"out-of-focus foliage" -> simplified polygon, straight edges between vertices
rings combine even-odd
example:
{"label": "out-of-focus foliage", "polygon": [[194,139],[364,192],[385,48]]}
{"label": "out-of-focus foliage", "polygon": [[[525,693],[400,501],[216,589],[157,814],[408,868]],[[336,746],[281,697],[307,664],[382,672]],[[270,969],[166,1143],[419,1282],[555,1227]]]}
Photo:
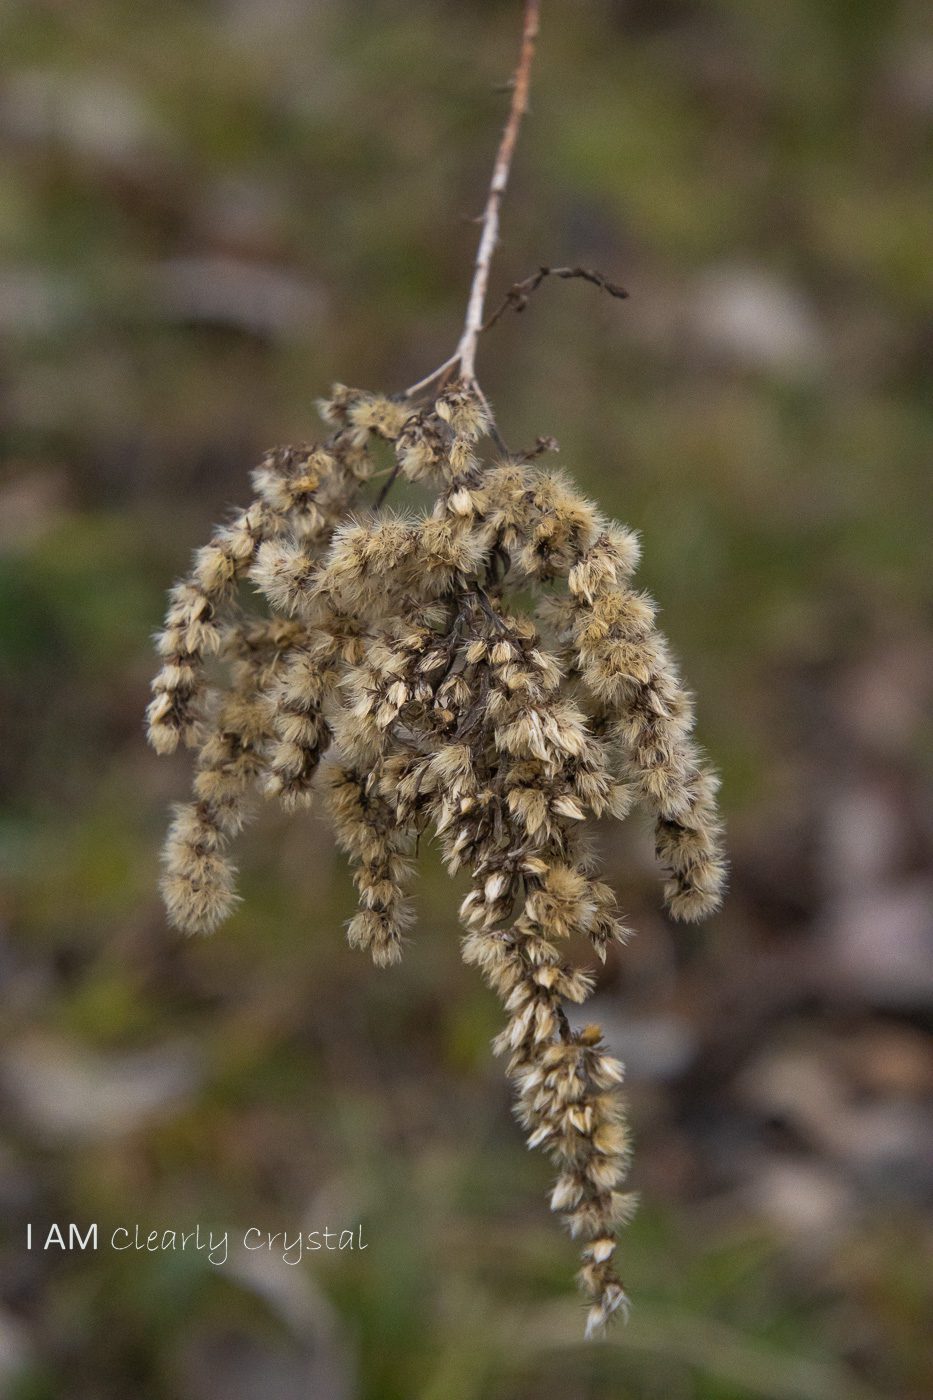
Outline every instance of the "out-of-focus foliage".
{"label": "out-of-focus foliage", "polygon": [[[660,917],[645,829],[604,830],[600,842],[639,938],[604,970],[594,1010],[628,1064],[643,1207],[621,1260],[636,1311],[605,1345],[585,1347],[566,1278],[574,1247],[550,1229],[546,1168],[524,1150],[489,1042],[499,1025],[493,1000],[459,959],[454,890],[436,862],[420,890],[420,921],[402,966],[382,973],[343,944],[353,891],[324,824],[267,815],[242,844],[243,909],[216,939],[183,943],[167,933],[154,888],[167,804],[187,788],[185,759],[160,764],[144,747],[141,722],[164,591],[216,517],[247,494],[247,471],[263,447],[316,433],[313,399],[335,379],[396,389],[445,359],[457,335],[480,207],[517,41],[518,3],[276,1],[12,3],[0,15],[0,415],[0,572],[2,1047],[0,1388],[17,1400],[113,1397],[519,1400],[548,1397],[818,1400],[926,1395],[933,1385],[921,1338],[930,1303],[931,877],[928,405],[921,370],[929,349],[931,184],[920,163],[933,96],[933,54],[914,0],[686,0],[544,3],[540,57],[495,272],[499,292],[543,262],[592,264],[630,289],[624,304],[577,284],[546,285],[522,317],[500,321],[480,349],[483,379],[511,444],[552,432],[589,492],[646,537],[644,583],[665,602],[664,623],[700,696],[700,732],[723,772],[734,880],[726,910],[708,928],[685,932]],[[25,1228],[72,1221],[115,1227],[307,1230],[362,1225],[368,1249],[286,1263],[258,1251],[214,1268],[202,1254],[26,1251]]]}

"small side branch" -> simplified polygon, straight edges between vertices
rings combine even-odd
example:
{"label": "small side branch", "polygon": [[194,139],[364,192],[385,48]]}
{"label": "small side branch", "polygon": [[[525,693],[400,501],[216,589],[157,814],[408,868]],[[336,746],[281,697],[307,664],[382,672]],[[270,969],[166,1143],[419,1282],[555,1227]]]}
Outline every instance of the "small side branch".
{"label": "small side branch", "polygon": [[408,387],[403,394],[403,398],[411,398],[435,382],[451,372],[458,364],[458,355],[456,352],[428,375]]}
{"label": "small side branch", "polygon": [[498,242],[501,204],[508,182],[512,160],[522,119],[527,109],[531,69],[539,28],[540,0],[525,0],[523,35],[519,59],[513,79],[511,107],[498,149],[482,222],[482,232],[477,252],[465,323],[456,354],[462,376],[466,381],[475,382],[475,361],[477,344],[483,325],[484,309],[492,257]]}
{"label": "small side branch", "polygon": [[611,281],[603,274],[595,270],[581,267],[553,267],[542,265],[533,276],[513,285],[506,294],[503,301],[481,326],[481,332],[486,332],[510,309],[518,313],[524,310],[531,296],[549,276],[568,280],[577,279],[586,281],[616,298],[623,299],[628,298],[628,292],[621,286]]}

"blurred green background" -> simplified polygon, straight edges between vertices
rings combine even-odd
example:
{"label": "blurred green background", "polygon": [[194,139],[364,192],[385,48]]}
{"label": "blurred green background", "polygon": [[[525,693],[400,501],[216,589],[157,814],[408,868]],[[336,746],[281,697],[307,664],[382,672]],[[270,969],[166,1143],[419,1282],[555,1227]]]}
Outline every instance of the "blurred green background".
{"label": "blurred green background", "polygon": [[[611,878],[639,936],[602,971],[592,1011],[627,1062],[642,1208],[621,1252],[634,1315],[603,1344],[583,1346],[575,1248],[547,1211],[548,1165],[524,1147],[490,1041],[500,1022],[495,1001],[459,959],[455,889],[428,852],[414,941],[399,969],[379,971],[343,943],[353,890],[323,822],[268,812],[241,842],[241,911],[215,939],[184,942],[166,930],[155,886],[166,811],[190,781],[185,758],[156,760],[141,730],[164,591],[227,507],[248,500],[247,471],[265,447],[317,433],[313,401],[333,380],[397,390],[447,357],[459,331],[480,211],[519,36],[518,1],[350,0],[9,0],[0,14],[0,407],[3,465],[0,501],[1,893],[0,1392],[13,1400],[298,1400],[862,1400],[929,1396],[933,998],[930,764],[929,407],[931,185],[921,163],[933,98],[933,44],[920,0],[544,0],[539,59],[495,269],[493,296],[543,263],[589,263],[630,289],[624,304],[581,284],[553,283],[483,339],[480,372],[511,444],[553,433],[585,489],[644,535],[643,574],[698,697],[701,736],[723,773],[733,877],[725,911],[699,930],[666,922],[643,824],[599,832]],[[114,1228],[363,1229],[368,1250],[311,1256],[294,1268],[272,1254],[115,1253],[105,1245]],[[99,1252],[25,1250],[26,1222],[100,1224]]]}

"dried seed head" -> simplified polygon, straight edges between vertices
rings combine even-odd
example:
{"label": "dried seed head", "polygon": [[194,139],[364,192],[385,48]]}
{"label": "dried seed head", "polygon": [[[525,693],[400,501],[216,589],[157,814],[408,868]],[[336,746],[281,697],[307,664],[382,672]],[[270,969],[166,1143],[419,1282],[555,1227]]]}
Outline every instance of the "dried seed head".
{"label": "dried seed head", "polygon": [[[460,907],[464,960],[478,967],[503,1004],[506,1020],[493,1048],[504,1055],[529,1145],[547,1151],[558,1172],[550,1203],[582,1245],[581,1285],[591,1301],[586,1331],[596,1332],[628,1303],[614,1266],[617,1228],[632,1214],[635,1199],[621,1191],[631,1150],[618,1093],[624,1072],[593,1025],[572,1031],[563,1007],[586,1001],[595,979],[566,960],[567,939],[584,932],[600,959],[629,936],[610,885],[600,880],[581,837],[589,815],[623,817],[639,802],[652,812],[667,905],[676,918],[697,919],[717,907],[725,880],[715,781],[692,738],[693,712],[648,597],[631,586],[640,546],[631,531],[606,521],[565,477],[524,461],[478,462],[479,442],[490,426],[488,407],[471,382],[448,385],[427,405],[336,386],[321,412],[334,431],[325,444],[274,449],[252,474],[257,499],[196,554],[190,577],[171,592],[148,719],[152,745],[167,753],[181,740],[196,749],[195,802],[177,810],[165,848],[162,887],[170,918],[182,929],[215,928],[236,902],[228,843],[254,809],[253,794],[272,794],[290,808],[307,804],[322,761],[334,835],[351,862],[360,907],[348,925],[348,940],[383,966],[398,960],[412,917],[408,891],[420,839],[433,830],[448,870],[469,869],[472,884]],[[367,447],[373,437],[395,443],[398,468],[411,481],[432,481],[438,494],[429,511],[403,516],[365,509],[359,491],[373,470]],[[269,618],[244,613],[238,594],[245,579],[262,595]]]}

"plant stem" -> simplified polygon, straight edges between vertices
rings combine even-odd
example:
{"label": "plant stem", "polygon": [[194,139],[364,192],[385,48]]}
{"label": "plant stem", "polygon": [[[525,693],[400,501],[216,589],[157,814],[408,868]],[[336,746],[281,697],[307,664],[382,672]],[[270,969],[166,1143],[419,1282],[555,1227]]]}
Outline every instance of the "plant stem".
{"label": "plant stem", "polygon": [[475,362],[478,339],[483,329],[484,309],[492,258],[498,243],[501,205],[508,182],[513,157],[522,120],[527,110],[531,68],[539,30],[540,0],[525,0],[523,30],[519,59],[511,83],[512,96],[508,118],[499,143],[484,212],[481,218],[481,234],[476,256],[464,327],[456,351],[442,365],[404,391],[404,397],[411,398],[437,380],[459,370],[461,377],[477,388]]}
{"label": "plant stem", "polygon": [[404,397],[408,398],[412,397],[427,387],[447,372],[453,369],[458,363],[458,356],[456,352],[428,375],[414,384],[409,386],[404,392]]}
{"label": "plant stem", "polygon": [[531,68],[539,30],[540,0],[525,0],[523,32],[520,55],[513,79],[510,112],[499,144],[485,208],[464,326],[456,354],[462,377],[469,382],[475,382],[475,361],[477,344],[483,323],[485,301],[492,258],[498,242],[501,205],[507,185],[522,118],[527,110]]}

